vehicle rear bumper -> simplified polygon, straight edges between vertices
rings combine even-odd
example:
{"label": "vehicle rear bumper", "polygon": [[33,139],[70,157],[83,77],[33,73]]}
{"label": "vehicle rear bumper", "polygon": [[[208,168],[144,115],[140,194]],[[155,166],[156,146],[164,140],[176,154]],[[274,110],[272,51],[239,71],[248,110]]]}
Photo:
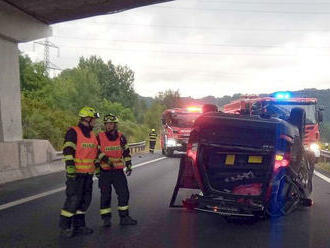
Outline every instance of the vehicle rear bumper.
{"label": "vehicle rear bumper", "polygon": [[197,205],[194,209],[199,211],[211,213],[220,215],[225,216],[232,216],[251,217],[264,212],[264,204],[257,204],[251,199],[245,198],[245,202],[239,202],[236,200],[228,199],[221,197],[211,197],[197,196]]}

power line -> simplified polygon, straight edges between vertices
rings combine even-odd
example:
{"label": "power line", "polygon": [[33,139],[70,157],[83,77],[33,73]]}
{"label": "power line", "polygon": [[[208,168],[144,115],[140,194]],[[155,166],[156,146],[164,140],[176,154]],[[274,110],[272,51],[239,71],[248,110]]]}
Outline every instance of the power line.
{"label": "power line", "polygon": [[174,29],[197,29],[218,31],[230,31],[257,32],[261,31],[262,32],[330,32],[330,29],[275,29],[257,28],[259,29],[253,28],[238,28],[234,27],[226,28],[213,27],[205,26],[186,26],[164,25],[150,24],[124,23],[102,22],[96,21],[91,22],[94,24],[119,25],[117,26],[128,26],[137,27],[135,26],[151,28],[156,27]]}
{"label": "power line", "polygon": [[307,11],[306,12],[300,11],[282,11],[262,10],[252,10],[232,9],[219,9],[213,8],[215,9],[203,8],[193,8],[183,7],[163,6],[151,6],[148,8],[168,9],[188,10],[189,11],[203,11],[222,12],[231,12],[250,13],[255,13],[274,14],[289,14],[308,15],[330,15],[330,12],[323,12],[319,11],[315,12]]}
{"label": "power line", "polygon": [[[125,52],[138,52],[149,53],[147,52],[156,53],[174,54],[189,55],[198,55],[221,56],[225,55],[236,56],[255,56],[276,57],[290,57],[301,56],[296,54],[291,55],[285,54],[267,54],[247,53],[228,53],[196,52],[192,52],[172,51],[152,50],[148,49],[149,50],[143,49],[145,50],[139,49],[123,49],[107,47],[101,47],[81,46],[69,46],[64,44],[61,46],[72,48],[97,49],[95,50],[110,50],[114,52],[116,51]],[[330,55],[330,54],[308,54],[312,56],[325,57],[329,57]]]}
{"label": "power line", "polygon": [[[171,42],[157,41],[129,40],[114,40],[104,39],[90,38],[86,38],[59,36],[56,35],[52,37],[63,39],[83,40],[100,41],[115,42],[119,42],[143,44],[157,44],[172,45],[185,46],[189,45],[196,46],[203,46],[228,47],[259,48],[283,48],[283,46],[279,45],[243,45],[239,44],[213,43],[185,43]],[[330,49],[330,46],[325,47],[303,46],[295,47],[295,48],[304,49]]]}

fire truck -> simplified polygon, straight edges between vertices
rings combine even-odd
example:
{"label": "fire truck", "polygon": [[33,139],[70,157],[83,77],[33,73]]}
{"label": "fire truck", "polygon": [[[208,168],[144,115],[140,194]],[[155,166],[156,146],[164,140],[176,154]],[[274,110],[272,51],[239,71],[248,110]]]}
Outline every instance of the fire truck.
{"label": "fire truck", "polygon": [[[320,157],[320,149],[319,144],[320,138],[319,123],[323,121],[322,110],[324,109],[317,107],[317,98],[309,98],[295,97],[289,92],[277,92],[268,97],[250,96],[246,96],[238,100],[232,102],[224,106],[224,111],[225,113],[254,115],[252,114],[267,114],[278,117],[282,119],[287,119],[292,109],[298,107],[304,109],[306,113],[306,120],[304,134],[304,145],[306,150],[311,152],[316,158]],[[265,113],[254,113],[260,111]]]}
{"label": "fire truck", "polygon": [[191,106],[186,108],[178,108],[168,109],[163,112],[161,122],[162,120],[161,139],[161,145],[162,153],[167,156],[172,156],[175,151],[181,151],[185,152],[191,130],[195,120],[202,114],[202,108],[197,106]]}

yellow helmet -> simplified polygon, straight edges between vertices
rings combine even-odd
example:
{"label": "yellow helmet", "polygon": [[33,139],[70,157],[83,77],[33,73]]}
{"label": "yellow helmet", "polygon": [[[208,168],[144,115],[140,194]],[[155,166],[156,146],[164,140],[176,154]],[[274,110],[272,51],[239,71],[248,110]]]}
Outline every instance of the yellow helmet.
{"label": "yellow helmet", "polygon": [[155,129],[151,129],[152,132],[155,132]]}
{"label": "yellow helmet", "polygon": [[104,116],[104,123],[118,123],[119,121],[117,117],[115,115],[111,114],[108,114]]}
{"label": "yellow helmet", "polygon": [[100,114],[96,112],[94,108],[90,107],[84,107],[80,110],[79,115],[79,116],[83,118],[86,117],[97,118],[101,117],[98,115]]}

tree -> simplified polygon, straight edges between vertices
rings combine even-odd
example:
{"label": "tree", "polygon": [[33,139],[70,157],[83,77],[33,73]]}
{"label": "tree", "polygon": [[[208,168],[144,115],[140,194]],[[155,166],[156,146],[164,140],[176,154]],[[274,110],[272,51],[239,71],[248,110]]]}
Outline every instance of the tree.
{"label": "tree", "polygon": [[148,110],[145,115],[144,122],[146,126],[150,129],[154,128],[158,130],[160,130],[161,126],[161,117],[162,113],[167,107],[164,105],[156,101],[157,102],[154,102]]}
{"label": "tree", "polygon": [[24,56],[20,55],[19,58],[20,77],[20,81],[21,91],[24,93],[29,94],[35,91],[41,90],[44,87],[51,82],[51,79],[47,76],[46,69],[43,63],[33,63],[30,58],[26,55]]}
{"label": "tree", "polygon": [[74,69],[65,71],[54,80],[53,91],[50,97],[52,106],[59,108],[63,110],[68,110],[74,113],[78,113],[79,110],[84,106],[99,107],[102,101],[101,94],[101,87],[99,83],[95,74],[87,69],[81,68]]}
{"label": "tree", "polygon": [[170,89],[169,89],[164,92],[159,92],[157,96],[156,97],[156,101],[157,101],[166,106],[166,108],[178,108],[182,106],[182,104],[180,98],[180,94],[178,90],[174,91]]}
{"label": "tree", "polygon": [[81,57],[79,63],[78,68],[83,69],[87,69],[95,74],[102,89],[101,94],[102,97],[112,102],[120,102],[123,106],[132,108],[135,104],[137,99],[137,95],[134,89],[134,72],[129,68],[127,66],[115,65],[109,60],[106,65],[101,58],[94,56],[89,57],[91,58],[87,58]]}

